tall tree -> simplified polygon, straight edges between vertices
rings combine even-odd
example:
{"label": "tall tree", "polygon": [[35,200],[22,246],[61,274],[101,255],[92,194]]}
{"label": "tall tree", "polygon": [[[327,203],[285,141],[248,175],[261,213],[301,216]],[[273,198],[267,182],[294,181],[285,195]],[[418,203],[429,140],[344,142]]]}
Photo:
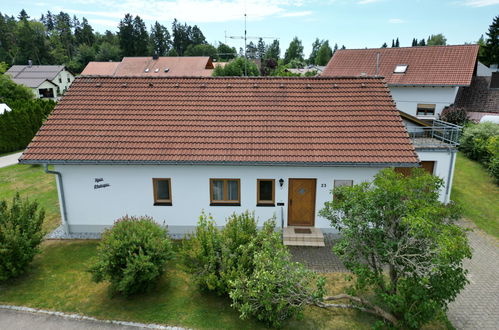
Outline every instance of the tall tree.
{"label": "tall tree", "polygon": [[182,56],[187,48],[192,42],[190,38],[192,33],[191,32],[191,28],[187,24],[183,24],[179,23],[175,18],[172,24],[173,48],[175,49],[179,56]]}
{"label": "tall tree", "polygon": [[400,45],[398,37],[397,36],[395,43],[395,47],[400,47]]}
{"label": "tall tree", "polygon": [[156,21],[154,25],[151,28],[150,38],[151,42],[151,47],[154,53],[160,56],[165,56],[170,48],[171,43],[171,39],[170,34],[167,28]]}
{"label": "tall tree", "polygon": [[28,20],[30,17],[24,9],[22,9],[19,14],[18,17],[18,18],[20,21],[24,20]]}
{"label": "tall tree", "polygon": [[219,43],[217,50],[218,58],[224,61],[226,61],[235,58],[237,55],[237,50],[233,47],[231,47],[223,43]]}
{"label": "tall tree", "polygon": [[426,46],[426,42],[424,38],[422,39],[418,42],[418,46]]}
{"label": "tall tree", "polygon": [[303,61],[304,57],[303,48],[304,50],[301,40],[300,40],[295,36],[292,41],[291,41],[289,46],[285,53],[284,59],[284,63],[287,64],[293,60],[293,59],[301,61]]}
{"label": "tall tree", "polygon": [[148,51],[149,37],[144,21],[137,15],[133,21],[133,32],[134,52],[134,56],[144,56],[148,55]]}
{"label": "tall tree", "polygon": [[265,57],[266,49],[267,48],[265,43],[262,38],[259,38],[257,45],[257,58],[262,59]]}
{"label": "tall tree", "polygon": [[432,35],[428,38],[427,43],[428,46],[442,45],[446,45],[446,42],[447,40],[444,35],[440,33],[441,34]]}
{"label": "tall tree", "polygon": [[484,64],[488,65],[495,64],[499,64],[499,15],[494,18],[492,23],[489,27],[487,34],[486,32],[487,37],[484,48],[483,55],[481,58]]}
{"label": "tall tree", "polygon": [[85,44],[88,46],[93,46],[93,45],[95,41],[95,36],[93,32],[93,29],[86,18],[84,17],[83,17],[81,25],[77,28],[78,30],[75,29],[75,36],[76,42],[78,45]]}
{"label": "tall tree", "polygon": [[280,51],[279,40],[275,39],[267,48],[267,53],[266,51],[265,58],[268,59],[273,59],[276,61],[279,59],[280,55]]}
{"label": "tall tree", "polygon": [[317,38],[316,38],[312,45],[312,49],[308,59],[308,63],[311,64],[315,64],[316,60],[317,54],[322,45],[324,41],[322,41]]}
{"label": "tall tree", "polygon": [[418,45],[418,43],[417,38],[413,38],[411,46],[414,47]]}
{"label": "tall tree", "polygon": [[388,46],[386,42],[385,41],[381,47],[382,48],[387,48]]}
{"label": "tall tree", "polygon": [[124,19],[120,21],[119,26],[119,30],[118,34],[119,38],[119,44],[122,51],[123,56],[135,56],[134,39],[134,32],[133,19],[132,15],[127,13],[124,18]]}
{"label": "tall tree", "polygon": [[257,47],[251,40],[251,42],[247,44],[246,49],[246,57],[252,59],[253,59],[257,58],[257,54],[258,50],[257,51]]}
{"label": "tall tree", "polygon": [[333,54],[333,52],[330,46],[329,47],[329,43],[326,39],[322,44],[318,52],[315,60],[315,64],[321,66],[327,65]]}
{"label": "tall tree", "polygon": [[392,48],[395,47],[395,42],[393,38],[392,41],[392,45],[391,46]]}
{"label": "tall tree", "polygon": [[195,45],[207,44],[205,37],[202,32],[197,25],[194,25],[190,30],[189,39],[191,44]]}
{"label": "tall tree", "polygon": [[64,50],[65,55],[70,59],[71,59],[74,53],[75,48],[74,37],[72,31],[72,21],[70,15],[66,13],[61,11],[55,18],[55,29],[54,27],[55,32],[54,34],[58,39],[60,43]]}

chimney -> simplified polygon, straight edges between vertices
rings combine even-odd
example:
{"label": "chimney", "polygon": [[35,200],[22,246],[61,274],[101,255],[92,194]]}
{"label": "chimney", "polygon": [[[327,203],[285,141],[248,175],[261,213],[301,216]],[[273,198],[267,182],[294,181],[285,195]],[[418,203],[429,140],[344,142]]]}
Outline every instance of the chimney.
{"label": "chimney", "polygon": [[157,60],[159,57],[160,56],[156,53],[154,53],[152,57],[153,60]]}
{"label": "chimney", "polygon": [[32,59],[28,60],[28,67],[31,68],[32,66],[32,60],[30,60]]}

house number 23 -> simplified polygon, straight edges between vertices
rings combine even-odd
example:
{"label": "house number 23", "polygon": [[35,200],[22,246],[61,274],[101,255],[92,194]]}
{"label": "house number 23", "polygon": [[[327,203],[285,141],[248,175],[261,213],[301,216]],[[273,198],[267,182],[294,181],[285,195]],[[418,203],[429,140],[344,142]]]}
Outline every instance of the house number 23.
{"label": "house number 23", "polygon": [[324,188],[326,187],[326,184],[321,184],[321,187]]}

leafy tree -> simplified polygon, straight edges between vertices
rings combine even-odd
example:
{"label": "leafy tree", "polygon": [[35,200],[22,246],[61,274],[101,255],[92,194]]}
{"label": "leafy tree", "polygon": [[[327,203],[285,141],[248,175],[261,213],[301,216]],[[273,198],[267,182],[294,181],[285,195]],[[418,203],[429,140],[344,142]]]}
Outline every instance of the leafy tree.
{"label": "leafy tree", "polygon": [[333,52],[330,46],[329,47],[329,43],[326,39],[322,44],[318,52],[317,51],[317,56],[315,62],[316,65],[322,66],[327,65],[333,54]]}
{"label": "leafy tree", "polygon": [[44,234],[42,227],[45,214],[44,209],[40,209],[38,203],[21,199],[20,195],[17,193],[9,206],[5,200],[0,200],[0,282],[12,278],[16,277],[24,273],[36,254],[40,252],[38,246],[42,242]]}
{"label": "leafy tree", "polygon": [[246,57],[250,59],[254,59],[258,57],[257,54],[258,54],[258,50],[254,43],[252,42],[250,42],[250,43],[246,45]]}
{"label": "leafy tree", "polygon": [[273,40],[273,41],[267,48],[265,56],[266,59],[272,59],[276,61],[278,61],[280,57],[280,51],[279,40],[275,39],[277,40]]}
{"label": "leafy tree", "polygon": [[386,42],[385,41],[381,47],[382,48],[387,48],[388,46]]}
{"label": "leafy tree", "polygon": [[[442,179],[426,173],[421,169],[415,169],[410,176],[404,176],[391,169],[386,169],[379,172],[371,183],[363,183],[349,187],[335,188],[333,202],[325,202],[325,207],[320,211],[320,215],[331,221],[331,225],[341,233],[341,238],[334,249],[346,266],[355,276],[355,282],[348,294],[324,298],[325,302],[346,299],[371,311],[397,327],[416,329],[433,319],[452,302],[467,283],[466,272],[463,266],[463,258],[471,258],[471,251],[467,241],[465,230],[453,223],[460,215],[455,205],[444,205],[439,200],[439,192],[444,184]],[[384,269],[389,270],[386,277]]]}
{"label": "leafy tree", "polygon": [[298,37],[294,37],[285,53],[284,59],[284,63],[287,64],[293,60],[293,59],[297,60],[302,61],[304,60],[303,47],[301,40],[298,39]]}
{"label": "leafy tree", "polygon": [[322,41],[317,38],[316,38],[312,45],[312,50],[308,59],[308,63],[311,64],[315,64],[317,55],[324,41]]}
{"label": "leafy tree", "polygon": [[151,32],[150,36],[151,42],[151,46],[154,53],[160,56],[165,56],[170,48],[171,44],[171,39],[170,34],[167,28],[156,21],[154,25],[151,28]]}
{"label": "leafy tree", "polygon": [[239,57],[224,66],[215,66],[212,75],[215,76],[244,76],[246,69],[247,73],[247,76],[259,76],[260,74],[258,67],[255,63],[249,60],[245,60],[244,57]]}
{"label": "leafy tree", "polygon": [[479,58],[484,64],[488,66],[492,64],[499,64],[499,15],[494,18],[492,23],[489,27],[487,34],[486,32],[487,38],[484,45],[483,50],[483,55]]}
{"label": "leafy tree", "polygon": [[446,45],[447,40],[443,34],[438,34],[434,35],[430,35],[432,36],[428,37],[427,44],[429,46],[442,45]]}
{"label": "leafy tree", "polygon": [[206,43],[206,39],[202,32],[197,25],[195,25],[188,31],[190,31],[189,36],[190,43],[191,43],[194,45],[201,45]]}
{"label": "leafy tree", "polygon": [[112,292],[128,296],[133,294],[145,292],[152,288],[159,278],[164,272],[167,261],[172,258],[172,247],[167,230],[158,225],[152,218],[146,217],[137,218],[125,216],[115,222],[114,226],[103,233],[101,241],[99,245],[95,264],[89,270],[92,274],[92,278],[94,282],[110,281]]}
{"label": "leafy tree", "polygon": [[9,75],[5,74],[0,74],[0,99],[2,103],[8,100],[26,100],[33,99],[34,95],[31,89],[23,85],[16,84]]}
{"label": "leafy tree", "polygon": [[426,46],[426,43],[424,38],[420,40],[418,44],[418,46]]}
{"label": "leafy tree", "polygon": [[217,50],[213,45],[209,44],[200,44],[196,45],[189,45],[184,55],[187,56],[209,56],[216,59],[218,51]]}
{"label": "leafy tree", "polygon": [[235,48],[233,47],[231,47],[223,43],[219,43],[217,50],[218,58],[224,61],[226,61],[234,58],[237,56],[237,52]]}
{"label": "leafy tree", "polygon": [[69,63],[68,67],[71,71],[76,72],[81,72],[84,68],[90,61],[94,61],[96,57],[96,53],[94,48],[84,43],[84,44],[79,45],[76,51],[76,55],[73,60]]}
{"label": "leafy tree", "polygon": [[122,57],[120,48],[116,45],[114,45],[108,42],[103,42],[99,47],[99,48],[96,54],[95,59],[98,61],[120,61]]}

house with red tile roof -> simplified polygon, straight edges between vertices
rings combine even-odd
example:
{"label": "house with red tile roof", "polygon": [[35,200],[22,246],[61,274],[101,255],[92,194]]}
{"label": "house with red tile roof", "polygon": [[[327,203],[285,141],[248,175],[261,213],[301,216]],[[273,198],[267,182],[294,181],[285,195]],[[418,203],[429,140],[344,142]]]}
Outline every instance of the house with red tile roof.
{"label": "house with red tile roof", "polygon": [[153,56],[151,57],[124,57],[121,62],[89,62],[81,74],[85,76],[105,76],[124,77],[128,76],[139,77],[161,77],[184,76],[211,76],[214,68],[214,64],[209,56],[194,56],[172,57],[163,57]]}
{"label": "house with red tile roof", "polygon": [[[20,158],[20,163],[52,165],[58,180],[58,189],[64,227],[69,233],[101,232],[122,215],[149,215],[167,224],[171,233],[180,235],[192,231],[202,210],[213,215],[220,226],[231,213],[253,210],[261,222],[274,216],[286,230],[297,226],[312,230],[331,230],[328,222],[317,214],[324,203],[332,198],[330,191],[334,186],[355,184],[372,179],[377,172],[386,167],[409,168],[421,165],[417,152],[383,79],[378,77],[324,77],[304,78],[282,77],[99,77],[86,76],[77,78],[65,96],[58,104]],[[448,170],[435,167],[436,174],[446,176]],[[448,197],[442,191],[442,201]]]}
{"label": "house with red tile roof", "polygon": [[337,50],[328,64],[322,75],[327,76],[381,76],[385,78],[398,109],[410,115],[423,119],[438,119],[441,112],[445,107],[454,104],[459,87],[470,86],[476,70],[479,45],[457,45],[453,46],[402,47],[390,48],[364,49],[353,49]]}

